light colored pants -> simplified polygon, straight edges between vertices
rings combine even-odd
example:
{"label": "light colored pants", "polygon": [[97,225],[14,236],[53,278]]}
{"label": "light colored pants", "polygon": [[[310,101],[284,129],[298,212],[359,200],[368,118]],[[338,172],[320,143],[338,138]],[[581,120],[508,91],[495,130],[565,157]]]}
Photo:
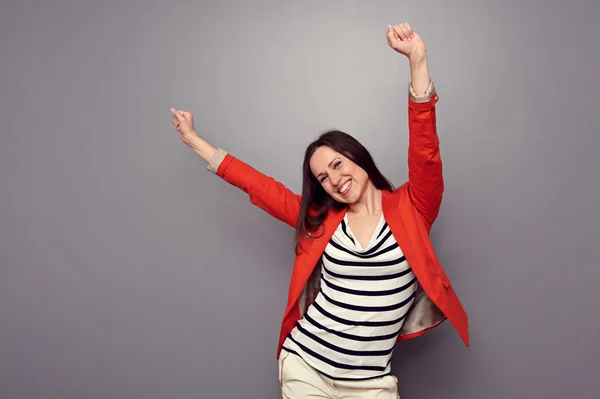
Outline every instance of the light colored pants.
{"label": "light colored pants", "polygon": [[394,375],[388,375],[373,379],[357,381],[347,381],[333,380],[322,375],[309,365],[298,355],[282,350],[279,359],[279,375],[281,394],[284,399],[298,399],[313,398],[336,399],[399,399],[397,379]]}

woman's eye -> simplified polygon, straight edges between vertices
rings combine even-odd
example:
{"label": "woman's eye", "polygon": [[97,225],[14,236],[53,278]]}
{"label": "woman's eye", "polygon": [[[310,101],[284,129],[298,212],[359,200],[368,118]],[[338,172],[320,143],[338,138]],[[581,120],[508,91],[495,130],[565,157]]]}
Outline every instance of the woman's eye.
{"label": "woman's eye", "polygon": [[323,183],[327,178],[327,176],[326,176],[322,178],[320,182]]}
{"label": "woman's eye", "polygon": [[334,168],[335,169],[336,169],[341,165],[341,161],[339,161],[335,163]]}

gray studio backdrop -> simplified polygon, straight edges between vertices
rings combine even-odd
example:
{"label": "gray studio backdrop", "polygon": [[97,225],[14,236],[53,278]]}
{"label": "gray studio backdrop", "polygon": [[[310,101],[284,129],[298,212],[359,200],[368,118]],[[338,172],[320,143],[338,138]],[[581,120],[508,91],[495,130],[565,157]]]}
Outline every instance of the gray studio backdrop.
{"label": "gray studio backdrop", "polygon": [[594,1],[395,1],[189,1],[119,1],[4,1],[0,10],[0,124],[0,399],[279,398],[275,353],[293,260],[292,230],[251,205],[243,193],[206,171],[204,162],[182,143],[171,125],[170,107],[194,111],[198,133],[213,143],[298,191],[304,147],[324,129],[340,127],[364,142],[385,174],[398,186],[406,180],[408,61],[386,46],[385,26],[408,20],[428,44],[431,73],[439,93],[438,120],[446,182],[444,202],[432,235],[439,255],[470,317],[472,348],[466,349],[448,322],[423,337],[398,346],[392,363],[403,399],[595,398],[600,388],[599,248],[598,107],[598,3]]}

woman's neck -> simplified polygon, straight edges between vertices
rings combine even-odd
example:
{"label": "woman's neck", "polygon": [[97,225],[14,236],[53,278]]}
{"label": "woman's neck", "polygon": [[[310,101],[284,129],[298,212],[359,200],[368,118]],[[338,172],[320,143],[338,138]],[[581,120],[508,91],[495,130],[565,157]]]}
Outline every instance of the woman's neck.
{"label": "woman's neck", "polygon": [[378,214],[382,211],[382,195],[381,190],[377,189],[369,179],[366,189],[358,201],[354,203],[349,206],[349,212],[357,215],[366,216]]}

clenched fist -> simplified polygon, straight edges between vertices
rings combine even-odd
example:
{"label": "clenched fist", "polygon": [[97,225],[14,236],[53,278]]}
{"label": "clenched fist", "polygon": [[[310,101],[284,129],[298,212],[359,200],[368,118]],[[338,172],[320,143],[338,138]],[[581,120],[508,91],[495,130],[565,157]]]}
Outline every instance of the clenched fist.
{"label": "clenched fist", "polygon": [[195,137],[197,136],[194,127],[192,113],[174,109],[170,109],[173,114],[173,126],[179,133],[183,142],[187,144]]}
{"label": "clenched fist", "polygon": [[426,48],[425,44],[421,38],[412,28],[407,22],[392,26],[388,26],[386,33],[389,46],[396,51],[408,57],[412,61],[416,61],[426,57]]}

